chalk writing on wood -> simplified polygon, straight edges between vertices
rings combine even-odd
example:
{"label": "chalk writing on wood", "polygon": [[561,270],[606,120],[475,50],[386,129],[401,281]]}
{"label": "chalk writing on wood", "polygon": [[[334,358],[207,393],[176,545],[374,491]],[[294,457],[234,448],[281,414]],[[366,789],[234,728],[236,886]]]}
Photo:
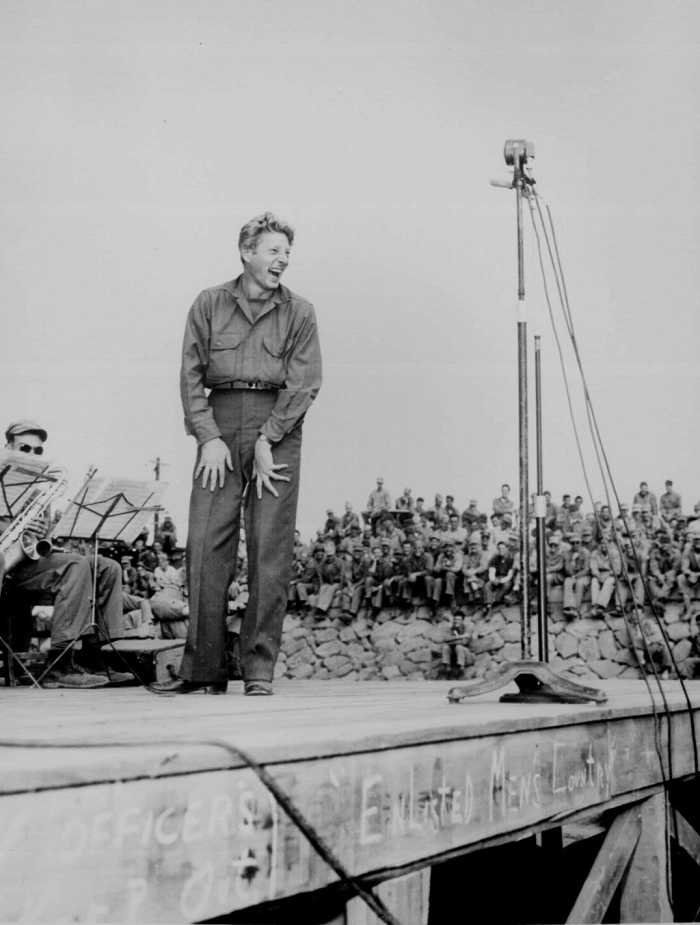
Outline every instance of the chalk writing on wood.
{"label": "chalk writing on wood", "polygon": [[[328,884],[336,878],[250,770],[236,769],[0,796],[0,921],[193,922]],[[652,718],[641,717],[419,745],[270,766],[279,784],[346,866],[357,874],[416,861],[531,825],[565,812],[600,805],[613,796],[661,782],[658,765],[638,759],[653,736]]]}

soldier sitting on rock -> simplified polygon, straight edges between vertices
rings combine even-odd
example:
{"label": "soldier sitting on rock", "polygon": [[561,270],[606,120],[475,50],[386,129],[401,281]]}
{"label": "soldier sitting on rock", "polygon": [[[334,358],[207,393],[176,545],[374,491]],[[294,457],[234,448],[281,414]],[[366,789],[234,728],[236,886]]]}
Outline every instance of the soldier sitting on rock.
{"label": "soldier sitting on rock", "polygon": [[316,604],[316,616],[320,618],[324,617],[332,605],[340,589],[344,574],[343,561],[337,556],[334,542],[329,542],[325,545],[323,559],[318,569],[318,573],[320,581]]}
{"label": "soldier sitting on rock", "polygon": [[655,619],[648,617],[642,619],[640,624],[633,624],[631,628],[632,642],[645,669],[648,674],[654,671],[660,672],[663,678],[667,678],[673,666],[669,651],[658,624]]}
{"label": "soldier sitting on rock", "polygon": [[502,602],[506,595],[511,591],[514,577],[514,561],[508,550],[505,542],[501,541],[497,546],[496,553],[489,562],[488,573],[488,579],[484,588],[485,615],[488,615],[495,604]]}
{"label": "soldier sitting on rock", "polygon": [[507,550],[513,561],[513,582],[511,591],[507,593],[503,600],[507,603],[514,603],[520,598],[522,584],[521,579],[519,555],[520,545],[520,541],[517,532],[513,532],[510,537],[507,544]]}
{"label": "soldier sitting on rock", "polygon": [[371,617],[376,617],[384,605],[384,596],[385,582],[394,575],[394,562],[389,543],[385,540],[384,544],[373,547],[372,557],[365,582],[365,593],[371,604]]}
{"label": "soldier sitting on rock", "polygon": [[361,532],[359,517],[354,511],[352,503],[349,501],[345,501],[345,511],[340,520],[339,528],[342,536],[348,536],[352,533],[358,536]]}
{"label": "soldier sitting on rock", "polygon": [[[413,551],[413,542],[408,539],[404,539],[398,554],[394,556],[393,570],[391,575],[384,580],[384,593],[385,601],[392,607],[398,603],[401,606],[406,606],[406,602],[405,598],[401,593],[401,583],[406,574],[410,558]],[[410,598],[408,604],[410,607]]]}
{"label": "soldier sitting on rock", "polygon": [[295,550],[293,565],[293,576],[290,582],[288,593],[288,609],[292,610],[296,610],[300,604],[301,600],[298,591],[299,582],[310,579],[305,578],[309,566],[310,552],[308,547],[301,546],[298,552]]}
{"label": "soldier sitting on rock", "polygon": [[564,583],[565,573],[565,548],[561,541],[561,533],[555,532],[550,537],[547,543],[546,560],[546,578],[547,598],[550,599],[551,592],[554,587],[559,587]]}
{"label": "soldier sitting on rock", "polygon": [[623,568],[621,580],[618,584],[618,591],[620,603],[623,609],[628,609],[633,612],[638,608],[644,608],[644,587],[643,576],[646,572],[647,560],[634,548],[632,540],[629,536],[624,536],[621,541],[623,556]]}
{"label": "soldier sitting on rock", "polygon": [[403,531],[397,527],[393,516],[387,512],[379,519],[377,530],[377,537],[381,540],[388,539],[393,554],[398,554],[401,549],[401,545],[405,538]]}
{"label": "soldier sitting on rock", "polygon": [[691,625],[691,637],[689,641],[691,648],[688,656],[679,667],[682,675],[687,678],[694,679],[700,677],[700,615],[697,615]]}
{"label": "soldier sitting on rock", "polygon": [[447,636],[441,647],[441,662],[444,667],[447,677],[461,678],[465,668],[471,666],[474,662],[474,657],[468,648],[466,644],[471,637],[472,633],[466,631],[463,611],[457,609],[451,619]]}
{"label": "soldier sitting on rock", "polygon": [[468,534],[470,534],[479,528],[480,519],[482,515],[477,508],[477,500],[472,498],[469,502],[469,506],[462,512],[461,519],[462,526],[467,530]]}
{"label": "soldier sitting on rock", "polygon": [[593,550],[590,557],[591,581],[591,617],[601,617],[607,609],[616,588],[617,580],[621,573],[622,566],[620,556],[616,547],[601,540],[597,548]]}
{"label": "soldier sitting on rock", "polygon": [[434,616],[444,596],[447,605],[451,607],[454,601],[457,579],[462,570],[463,560],[462,554],[453,543],[446,541],[442,544],[440,553],[433,567],[433,576],[434,580],[431,607]]}
{"label": "soldier sitting on rock", "polygon": [[683,552],[681,572],[678,576],[678,586],[682,594],[685,605],[685,615],[691,615],[693,597],[697,598],[700,593],[700,534],[693,534],[690,544]]}
{"label": "soldier sitting on rock", "polygon": [[299,603],[303,606],[308,606],[312,604],[311,596],[314,602],[319,591],[321,582],[320,571],[324,558],[324,548],[315,546],[313,553],[312,558],[307,560],[306,564],[300,576],[295,581],[293,586]]}
{"label": "soldier sitting on rock", "polygon": [[466,554],[463,558],[462,572],[463,576],[463,589],[467,604],[478,605],[483,604],[483,589],[488,576],[489,557],[483,553],[479,538],[474,536],[468,541]]}
{"label": "soldier sitting on rock", "polygon": [[665,605],[677,585],[678,575],[682,567],[681,554],[672,542],[671,538],[663,531],[657,531],[649,560],[649,585],[652,597],[657,604]]}
{"label": "soldier sitting on rock", "polygon": [[417,600],[429,598],[432,594],[432,570],[434,566],[434,559],[430,552],[424,550],[422,539],[417,539],[415,543],[411,548],[400,564],[399,595],[407,607],[413,605]]}
{"label": "soldier sitting on rock", "polygon": [[588,550],[582,547],[580,537],[575,533],[571,533],[568,538],[569,549],[564,558],[565,575],[564,582],[564,614],[569,618],[575,618],[580,616],[582,606],[583,596],[591,584],[590,561],[590,554]]}
{"label": "soldier sitting on rock", "polygon": [[612,542],[614,535],[614,524],[611,510],[608,505],[602,505],[595,525],[594,534],[598,543],[602,541]]}
{"label": "soldier sitting on rock", "polygon": [[356,617],[365,596],[366,579],[370,568],[371,556],[360,541],[353,546],[350,563],[346,563],[341,594],[341,607],[344,619],[350,620]]}

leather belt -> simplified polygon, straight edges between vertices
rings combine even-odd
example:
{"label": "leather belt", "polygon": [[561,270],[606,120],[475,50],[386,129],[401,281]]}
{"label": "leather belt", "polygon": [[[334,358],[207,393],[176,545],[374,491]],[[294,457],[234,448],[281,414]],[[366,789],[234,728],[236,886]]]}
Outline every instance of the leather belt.
{"label": "leather belt", "polygon": [[233,380],[228,382],[218,384],[212,387],[214,390],[240,390],[245,391],[252,390],[275,391],[281,390],[282,386],[258,380],[254,381],[237,380]]}

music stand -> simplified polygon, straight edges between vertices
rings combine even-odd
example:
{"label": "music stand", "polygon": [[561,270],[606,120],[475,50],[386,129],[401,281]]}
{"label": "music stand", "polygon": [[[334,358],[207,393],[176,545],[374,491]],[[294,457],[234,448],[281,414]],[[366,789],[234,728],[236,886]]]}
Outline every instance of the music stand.
{"label": "music stand", "polygon": [[[155,480],[147,481],[107,477],[95,478],[96,470],[92,470],[75,499],[71,501],[52,534],[52,538],[67,540],[78,539],[94,542],[93,561],[93,581],[90,624],[82,630],[80,635],[84,635],[86,630],[93,630],[99,638],[105,641],[123,658],[107,635],[99,625],[96,618],[97,586],[97,563],[100,541],[121,541],[128,544],[133,543],[154,512],[162,510],[160,501],[169,483]],[[75,645],[80,637],[76,635],[65,651]],[[56,662],[48,666],[39,678],[39,682],[53,666]]]}
{"label": "music stand", "polygon": [[47,483],[55,483],[64,475],[64,471],[58,469],[50,462],[42,457],[9,450],[0,453],[0,518],[16,518],[31,499],[35,489],[41,488]]}

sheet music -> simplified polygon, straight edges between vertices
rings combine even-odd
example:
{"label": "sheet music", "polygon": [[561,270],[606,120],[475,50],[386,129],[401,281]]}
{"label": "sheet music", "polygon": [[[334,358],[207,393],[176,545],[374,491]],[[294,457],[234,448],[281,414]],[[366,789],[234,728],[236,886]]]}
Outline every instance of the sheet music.
{"label": "sheet music", "polygon": [[48,482],[54,482],[60,473],[51,462],[43,457],[16,451],[5,450],[0,452],[0,517],[16,517],[35,493],[46,488]]}
{"label": "sheet music", "polygon": [[155,480],[148,481],[106,476],[95,476],[72,500],[62,515],[53,535],[57,538],[93,539],[97,533],[102,540],[121,540],[126,543],[132,543],[144,527],[150,523],[155,508],[159,509],[161,500],[169,483]]}

